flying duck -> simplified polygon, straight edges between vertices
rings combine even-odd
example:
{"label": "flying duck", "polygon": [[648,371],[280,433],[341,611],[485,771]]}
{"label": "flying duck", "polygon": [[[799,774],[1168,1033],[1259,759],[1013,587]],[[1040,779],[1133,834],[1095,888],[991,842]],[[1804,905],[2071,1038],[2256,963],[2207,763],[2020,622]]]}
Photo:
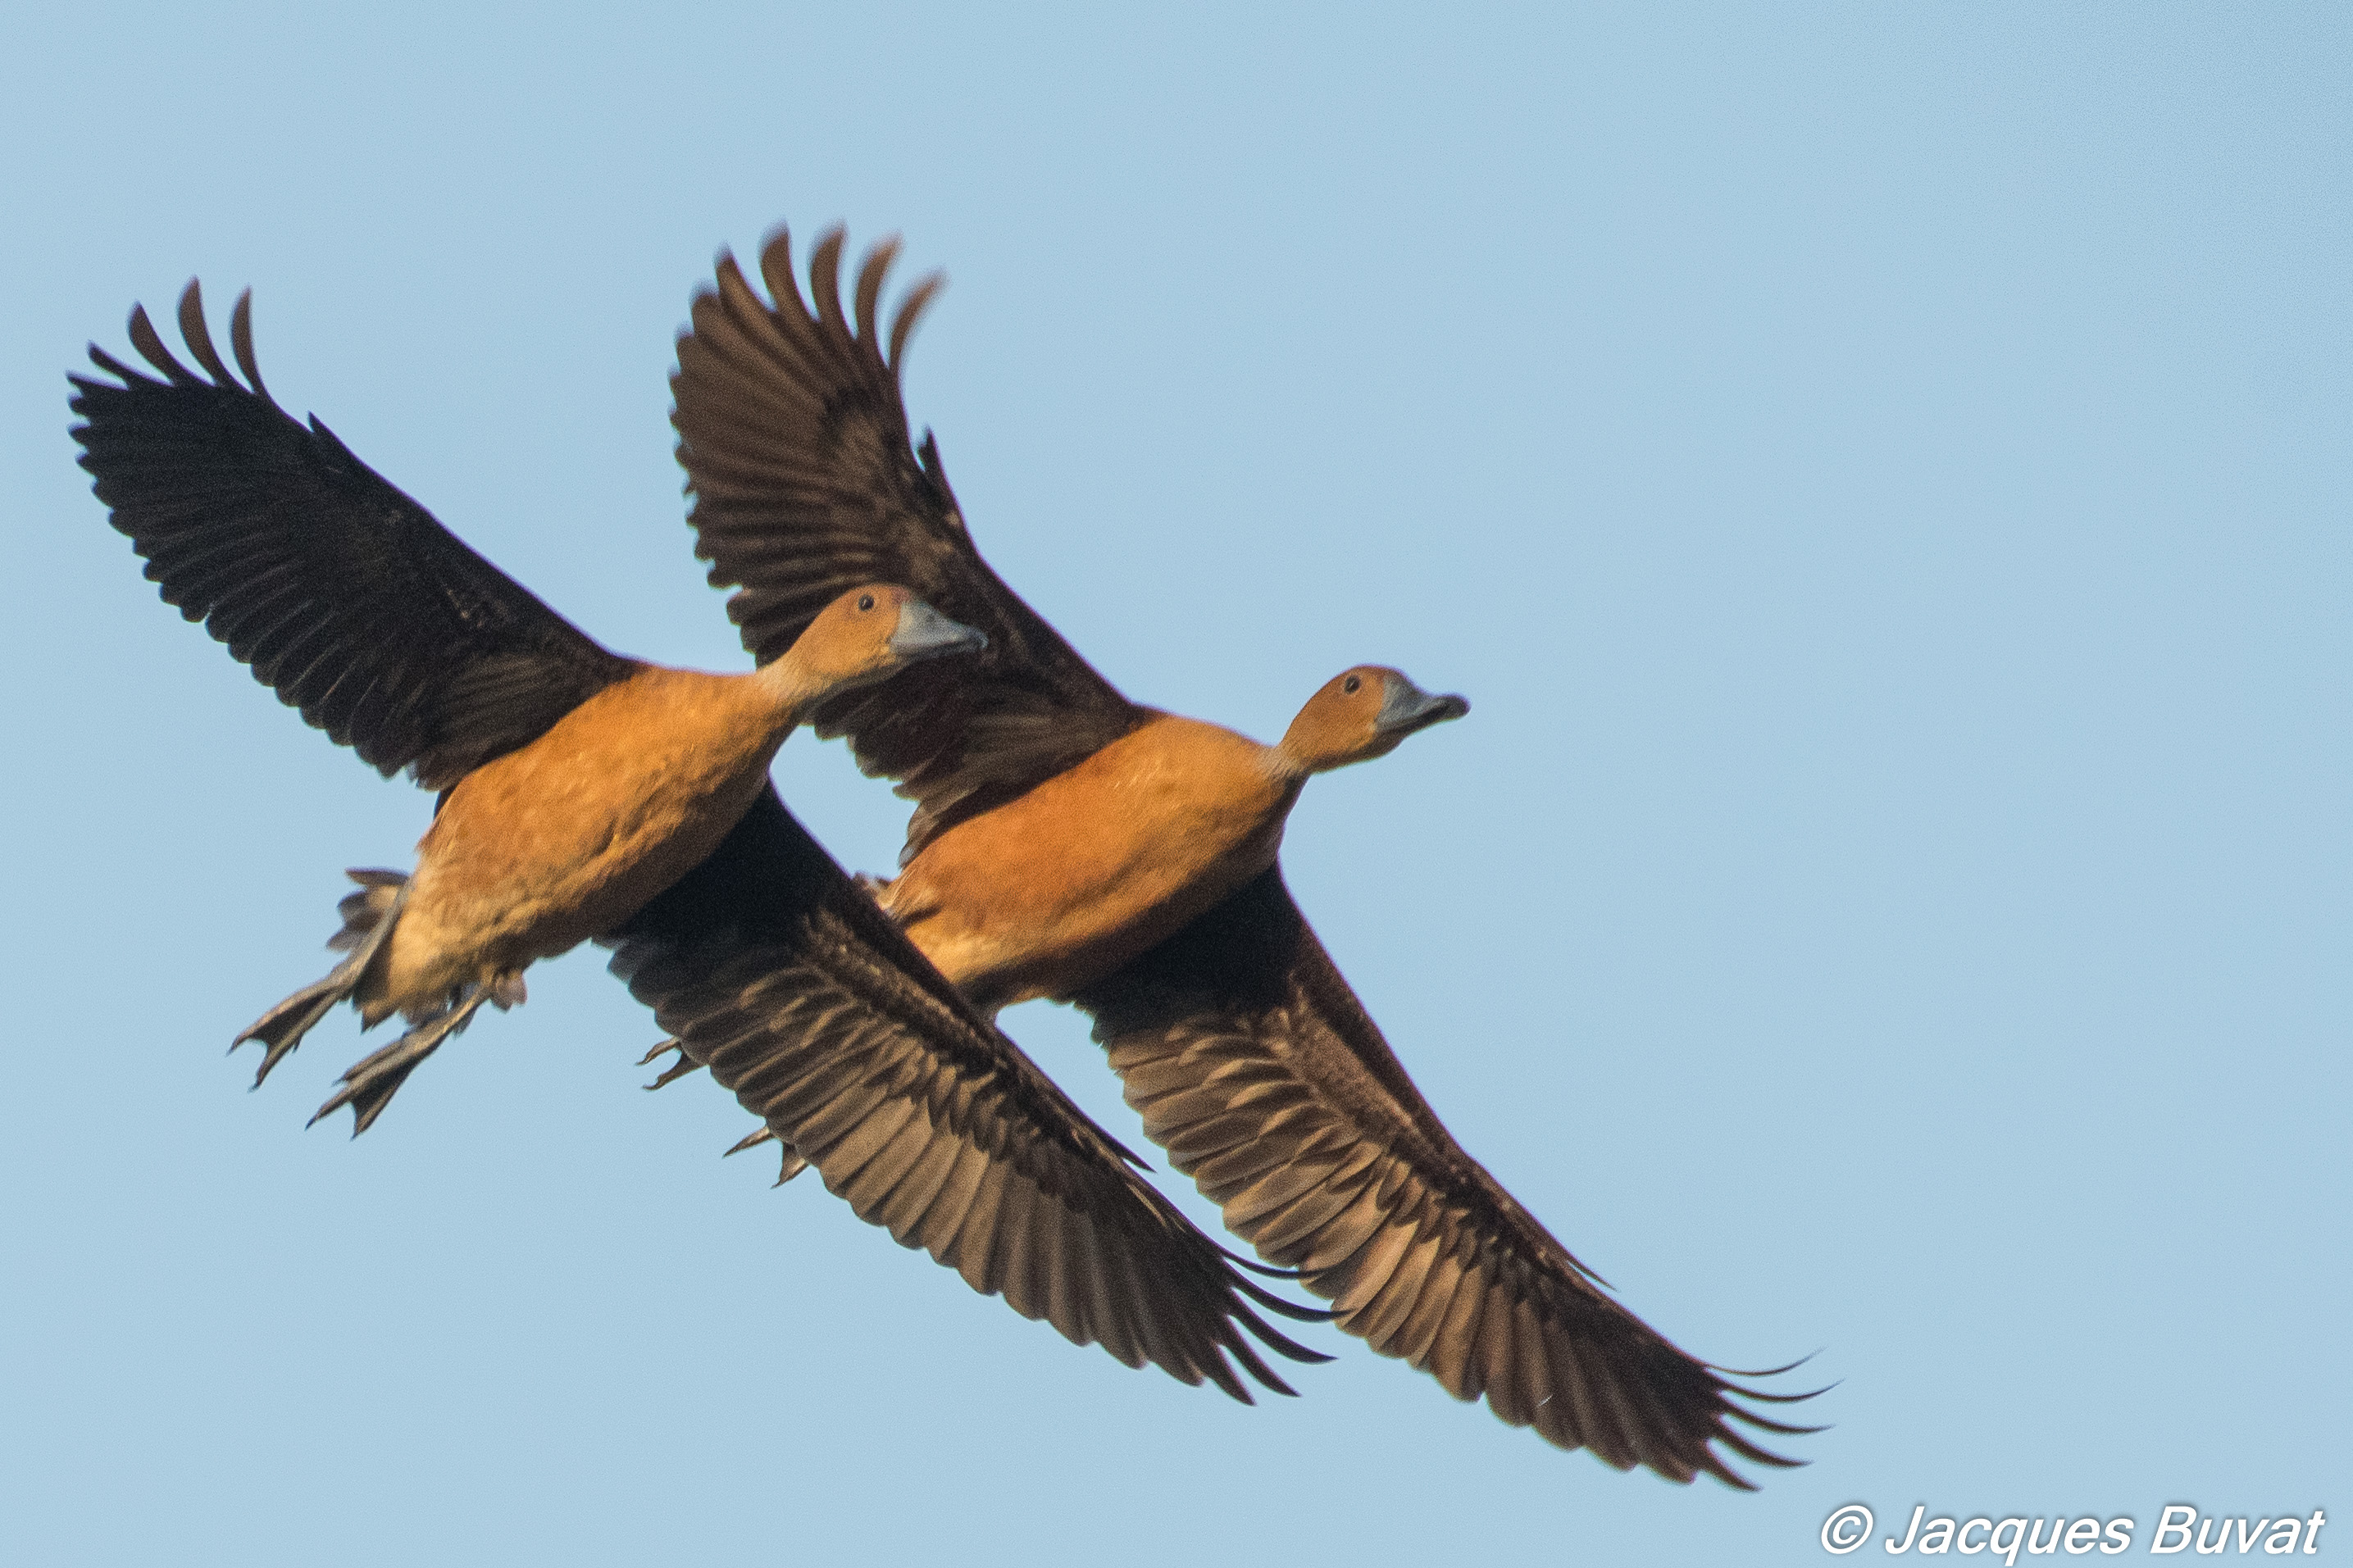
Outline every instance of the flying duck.
{"label": "flying duck", "polygon": [[359,871],[335,945],[349,956],[238,1036],[265,1045],[257,1084],[339,1001],[353,1001],[368,1026],[399,1011],[414,1026],[354,1067],[319,1115],[350,1105],[356,1132],[372,1124],[412,1070],[482,1005],[520,1003],[525,967],[592,938],[615,947],[613,965],[692,1062],[711,1072],[781,1141],[861,1215],[1070,1338],[1250,1401],[1234,1362],[1263,1386],[1290,1393],[1237,1329],[1295,1361],[1326,1360],[1275,1332],[1250,1306],[1317,1320],[1254,1284],[1136,1173],[1135,1163],[948,984],[786,812],[767,776],[777,746],[817,704],[945,656],[969,657],[984,637],[884,581],[849,585],[752,674],[715,676],[612,654],[547,607],[361,461],[315,416],[306,428],[264,388],[252,349],[249,291],[232,313],[233,376],[212,343],[198,288],[190,283],[178,319],[199,376],[169,353],[142,309],[130,317],[130,339],[161,380],[90,348],[102,377],[73,376],[83,467],[163,594],[311,723],[388,775],[405,768],[438,799],[413,874]]}
{"label": "flying duck", "polygon": [[869,252],[844,310],[839,228],[815,247],[805,303],[782,230],[760,256],[765,300],[724,253],[678,345],[674,417],[699,552],[754,654],[775,658],[850,584],[879,575],[903,582],[989,639],[975,658],[917,667],[817,706],[819,736],[847,736],[863,770],[892,778],[915,805],[898,875],[876,892],[915,944],[983,1010],[1043,995],[1085,1009],[1147,1132],[1261,1255],[1334,1303],[1339,1326],[1556,1444],[1686,1482],[1702,1471],[1746,1489],[1725,1457],[1787,1466],[1740,1429],[1803,1433],[1735,1402],[1807,1397],[1754,1391],[1680,1350],[1633,1315],[1449,1135],[1324,951],[1285,888],[1276,857],[1285,818],[1314,773],[1387,753],[1410,734],[1467,712],[1462,698],[1427,694],[1398,670],[1369,665],[1343,672],[1316,691],[1276,745],[1130,701],[995,575],[975,546],[930,433],[913,444],[899,377],[906,341],[942,282],[936,273],[908,290],[882,336],[878,310],[895,240]]}

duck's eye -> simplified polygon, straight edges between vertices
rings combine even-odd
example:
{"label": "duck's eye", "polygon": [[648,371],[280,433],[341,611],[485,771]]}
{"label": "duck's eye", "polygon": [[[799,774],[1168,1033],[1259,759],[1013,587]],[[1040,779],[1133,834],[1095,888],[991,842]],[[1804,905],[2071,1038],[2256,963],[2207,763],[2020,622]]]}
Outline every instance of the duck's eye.
{"label": "duck's eye", "polygon": [[857,609],[861,612],[870,612],[875,607],[875,599],[872,594],[861,594],[857,602]]}
{"label": "duck's eye", "polygon": [[1344,693],[1354,694],[1360,689],[1362,683],[1360,677],[1352,674],[1345,678],[1343,684]]}

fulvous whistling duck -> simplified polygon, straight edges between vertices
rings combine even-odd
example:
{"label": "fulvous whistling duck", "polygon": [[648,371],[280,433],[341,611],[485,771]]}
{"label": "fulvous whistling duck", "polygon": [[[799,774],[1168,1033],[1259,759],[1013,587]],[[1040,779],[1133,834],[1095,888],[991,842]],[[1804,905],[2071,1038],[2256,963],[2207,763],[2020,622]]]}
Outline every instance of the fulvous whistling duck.
{"label": "fulvous whistling duck", "polygon": [[414,875],[355,871],[335,972],[280,1005],[238,1037],[265,1043],[258,1083],[338,1001],[352,999],[370,1025],[399,1010],[416,1027],[353,1068],[320,1115],[348,1103],[364,1131],[417,1065],[481,1005],[520,1002],[523,968],[592,938],[617,948],[612,964],[696,1066],[704,1066],[792,1152],[785,1176],[808,1164],[861,1215],[1071,1339],[1250,1401],[1229,1355],[1263,1385],[1289,1394],[1236,1327],[1293,1360],[1323,1361],[1271,1329],[1249,1304],[1317,1320],[1236,1274],[1232,1261],[1135,1173],[1134,1157],[1101,1131],[934,969],[787,814],[766,776],[773,753],[814,705],[939,656],[968,656],[984,639],[895,585],[851,584],[752,675],[713,675],[652,665],[609,653],[494,567],[351,453],[322,424],[291,419],[265,390],[252,350],[248,293],[231,320],[241,384],[215,351],[195,283],[181,299],[180,328],[203,377],[175,360],[138,309],[129,336],[162,381],[90,349],[106,379],[74,376],[81,461],[168,602],[206,628],[308,721],[389,775],[404,767],[440,798]]}
{"label": "fulvous whistling duck", "polygon": [[906,339],[940,284],[935,274],[907,293],[882,340],[877,310],[895,241],[870,252],[844,312],[838,228],[816,247],[805,305],[781,231],[760,257],[771,305],[725,255],[678,346],[674,416],[701,555],[755,654],[774,658],[851,581],[889,574],[988,635],[976,658],[915,668],[816,709],[818,733],[848,736],[864,771],[892,777],[915,805],[899,876],[878,893],[917,945],[982,1008],[1046,995],[1086,1009],[1147,1131],[1258,1250],[1335,1304],[1339,1325],[1558,1445],[1687,1482],[1702,1470],[1746,1489],[1714,1445],[1757,1464],[1787,1465],[1736,1426],[1802,1433],[1734,1402],[1804,1398],[1747,1390],[1681,1351],[1634,1316],[1448,1135],[1303,919],[1276,865],[1283,822],[1310,774],[1388,752],[1408,735],[1468,710],[1461,698],[1429,696],[1394,669],[1360,666],[1316,691],[1276,746],[1136,704],[1113,689],[996,576],[976,552],[930,434],[913,446],[898,374]]}

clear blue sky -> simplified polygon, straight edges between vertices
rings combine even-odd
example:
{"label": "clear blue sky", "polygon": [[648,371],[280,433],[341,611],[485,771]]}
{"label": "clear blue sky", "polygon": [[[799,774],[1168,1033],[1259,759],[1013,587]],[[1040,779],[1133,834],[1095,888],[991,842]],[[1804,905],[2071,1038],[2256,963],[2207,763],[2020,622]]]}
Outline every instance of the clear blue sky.
{"label": "clear blue sky", "polygon": [[[324,23],[305,8],[19,7],[0,53],[0,516],[5,521],[7,1081],[0,1092],[0,1556],[36,1563],[1813,1563],[1831,1509],[2136,1518],[2138,1556],[2168,1501],[2235,1516],[2352,1509],[2348,846],[2353,34],[2338,7],[2037,6],[1296,12],[1109,23],[1091,12],[663,7],[661,20],[477,5]],[[641,1094],[654,1026],[586,952],[533,973],[532,1002],[442,1051],[364,1140],[301,1123],[364,1044],[339,1016],[256,1095],[227,1038],[321,965],[343,866],[405,863],[429,803],[333,749],[157,602],[72,464],[63,374],[200,273],[220,310],[250,283],[269,383],[595,636],[639,656],[727,669],[745,660],[690,555],[666,416],[672,335],[719,246],[748,252],[775,221],[905,234],[912,264],[954,279],[913,347],[909,387],[996,566],[1130,695],[1270,738],[1329,674],[1373,659],[1474,700],[1474,715],[1308,791],[1285,852],[1303,905],[1459,1138],[1651,1322],[1704,1357],[1750,1366],[1813,1352],[1826,1431],[1757,1497],[1671,1486],[1556,1452],[1330,1332],[1339,1361],[1254,1410],[1074,1349],[860,1224],[811,1180],[772,1193],[765,1157],[720,1162],[741,1115],[700,1080]],[[900,804],[804,736],[779,764],[787,799],[851,867],[890,865]],[[1075,1016],[1032,1005],[1007,1025],[1116,1135],[1137,1129]]]}

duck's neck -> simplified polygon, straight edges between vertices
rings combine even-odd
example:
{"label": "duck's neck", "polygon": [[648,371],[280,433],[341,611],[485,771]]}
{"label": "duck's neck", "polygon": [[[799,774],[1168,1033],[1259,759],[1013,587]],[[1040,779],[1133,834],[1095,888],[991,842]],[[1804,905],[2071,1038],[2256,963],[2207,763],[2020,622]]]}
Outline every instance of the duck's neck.
{"label": "duck's neck", "polygon": [[1293,793],[1312,775],[1331,770],[1358,760],[1357,753],[1335,752],[1299,736],[1294,730],[1275,745],[1265,748],[1265,764],[1271,775],[1290,784]]}
{"label": "duck's neck", "polygon": [[787,731],[806,718],[808,712],[835,689],[839,684],[817,679],[789,652],[755,670],[748,679],[758,689],[779,728]]}

